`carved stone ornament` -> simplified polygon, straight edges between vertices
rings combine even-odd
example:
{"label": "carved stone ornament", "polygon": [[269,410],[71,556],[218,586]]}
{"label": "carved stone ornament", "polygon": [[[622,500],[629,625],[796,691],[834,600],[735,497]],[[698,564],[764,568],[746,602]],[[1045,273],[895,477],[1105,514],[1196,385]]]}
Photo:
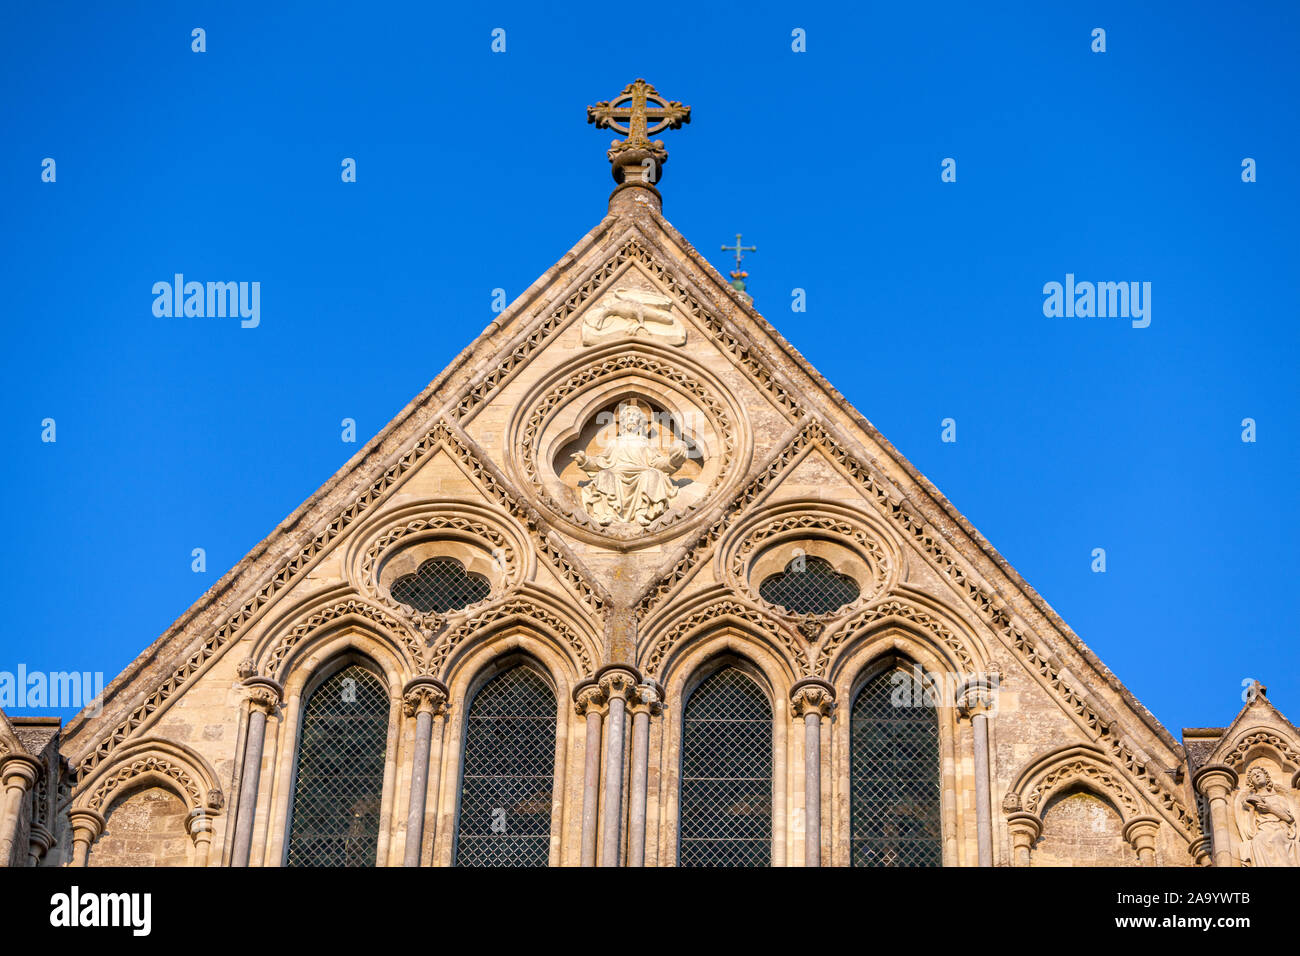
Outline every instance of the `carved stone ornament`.
{"label": "carved stone ornament", "polygon": [[622,287],[613,290],[585,315],[582,324],[581,339],[584,347],[622,339],[636,339],[678,346],[685,344],[686,334],[682,321],[673,314],[671,298],[660,293],[632,288]]}
{"label": "carved stone ornament", "polygon": [[426,678],[421,678],[409,684],[403,696],[403,711],[406,716],[411,717],[423,712],[436,716],[447,713],[448,692],[443,684]]}
{"label": "carved stone ornament", "polygon": [[802,718],[810,714],[815,713],[822,717],[828,717],[834,709],[834,690],[828,683],[814,678],[805,678],[794,685],[791,690],[792,714],[795,718]]}
{"label": "carved stone ornament", "polygon": [[1002,809],[1004,813],[1009,815],[1015,813],[1022,811],[1022,804],[1020,796],[1015,791],[1010,791],[1005,794],[1002,803]]}
{"label": "carved stone ornament", "polygon": [[617,522],[631,523],[647,526],[666,511],[679,490],[669,477],[685,463],[688,451],[684,442],[675,442],[667,456],[657,450],[650,441],[648,420],[644,412],[635,405],[625,404],[618,408],[618,433],[601,455],[589,456],[581,450],[573,455],[574,462],[592,479],[581,487],[581,503],[594,520],[602,526]]}
{"label": "carved stone ornament", "polygon": [[1242,793],[1237,799],[1237,818],[1242,840],[1240,856],[1244,865],[1260,867],[1300,867],[1300,846],[1297,842],[1297,824],[1295,807],[1290,797],[1279,791],[1273,783],[1267,770],[1258,766],[1251,769],[1246,776],[1248,790]]}

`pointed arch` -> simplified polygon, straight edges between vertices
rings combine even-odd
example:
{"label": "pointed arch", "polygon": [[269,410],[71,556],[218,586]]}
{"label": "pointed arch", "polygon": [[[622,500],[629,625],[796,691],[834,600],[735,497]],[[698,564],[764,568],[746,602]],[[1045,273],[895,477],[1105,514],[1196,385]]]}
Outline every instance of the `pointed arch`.
{"label": "pointed arch", "polygon": [[225,800],[216,772],[203,756],[181,743],[154,737],[138,740],[116,752],[111,762],[101,766],[95,776],[81,784],[72,801],[71,809],[88,809],[103,812],[113,801],[117,794],[147,783],[154,783],[172,791],[184,802],[188,810],[214,815],[223,808]]}
{"label": "pointed arch", "polygon": [[515,591],[500,602],[490,605],[477,614],[451,627],[437,638],[428,654],[427,673],[440,676],[451,687],[466,658],[474,655],[479,646],[514,628],[521,628],[549,644],[564,660],[563,670],[574,677],[592,675],[602,652],[601,642],[590,622],[553,597],[535,588],[526,586]]}
{"label": "pointed arch", "polygon": [[[824,637],[819,645],[815,671],[835,683],[838,674],[855,656],[860,646],[875,639],[878,634],[889,631],[908,634],[921,655],[934,660],[934,665],[926,664],[928,670],[958,674],[983,673],[987,668],[987,650],[981,641],[955,617],[929,601],[923,601],[899,589],[881,601],[853,615]],[[915,652],[903,651],[914,656]]]}
{"label": "pointed arch", "polygon": [[313,598],[312,602],[297,608],[266,629],[255,646],[251,658],[254,672],[268,676],[285,685],[299,662],[308,657],[322,644],[341,631],[353,631],[363,633],[374,646],[362,649],[369,653],[392,657],[397,663],[397,670],[408,676],[421,673],[424,663],[424,640],[409,625],[394,614],[365,600],[346,587]]}
{"label": "pointed arch", "polygon": [[1053,795],[1067,789],[1081,788],[1090,790],[1114,805],[1124,824],[1143,813],[1143,803],[1129,784],[1125,782],[1119,770],[1110,764],[1104,752],[1088,744],[1074,744],[1050,751],[1031,762],[1019,773],[1011,790],[1016,799],[1007,801],[1006,806],[1020,806],[1018,811],[1036,815],[1041,823],[1043,809]]}
{"label": "pointed arch", "polygon": [[803,642],[784,627],[760,610],[736,598],[723,589],[714,589],[693,602],[682,607],[675,616],[659,622],[659,627],[646,636],[638,653],[638,665],[647,676],[665,680],[678,658],[689,653],[694,642],[720,628],[730,628],[748,635],[781,661],[784,669],[793,676],[806,676],[809,671],[809,658]]}

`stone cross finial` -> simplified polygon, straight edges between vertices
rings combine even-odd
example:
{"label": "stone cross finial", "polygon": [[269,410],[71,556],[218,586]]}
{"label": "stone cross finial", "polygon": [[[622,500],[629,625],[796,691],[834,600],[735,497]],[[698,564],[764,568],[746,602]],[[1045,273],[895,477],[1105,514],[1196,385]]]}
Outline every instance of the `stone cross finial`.
{"label": "stone cross finial", "polygon": [[[599,102],[587,108],[588,122],[601,129],[608,128],[625,135],[626,139],[613,141],[607,155],[613,166],[613,176],[619,182],[639,178],[651,184],[658,181],[661,167],[668,157],[661,140],[650,140],[648,136],[666,129],[677,129],[690,122],[691,108],[677,101],[669,101],[660,96],[652,85],[639,77],[612,100]],[[645,169],[628,176],[628,169]]]}

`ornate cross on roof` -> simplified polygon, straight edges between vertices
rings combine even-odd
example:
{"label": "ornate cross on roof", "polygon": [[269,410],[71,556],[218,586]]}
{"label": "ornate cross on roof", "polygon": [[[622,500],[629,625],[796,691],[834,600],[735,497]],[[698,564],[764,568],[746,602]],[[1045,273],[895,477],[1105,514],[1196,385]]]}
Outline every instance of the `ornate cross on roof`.
{"label": "ornate cross on roof", "polygon": [[736,263],[736,269],[730,273],[733,280],[732,287],[741,292],[745,291],[744,279],[748,277],[746,272],[742,270],[743,252],[757,252],[757,246],[741,246],[742,234],[737,232],[735,246],[722,245],[722,251],[731,251],[735,253]]}
{"label": "ornate cross on roof", "polygon": [[[677,101],[669,101],[660,96],[653,86],[639,77],[611,101],[603,101],[587,108],[588,122],[601,129],[608,128],[625,135],[626,139],[613,141],[607,155],[614,167],[614,178],[623,183],[626,168],[638,166],[653,167],[648,182],[655,183],[659,177],[659,168],[667,160],[667,152],[661,140],[650,140],[648,136],[666,129],[677,129],[690,122],[691,108]],[[653,164],[645,163],[646,159],[653,160]]]}

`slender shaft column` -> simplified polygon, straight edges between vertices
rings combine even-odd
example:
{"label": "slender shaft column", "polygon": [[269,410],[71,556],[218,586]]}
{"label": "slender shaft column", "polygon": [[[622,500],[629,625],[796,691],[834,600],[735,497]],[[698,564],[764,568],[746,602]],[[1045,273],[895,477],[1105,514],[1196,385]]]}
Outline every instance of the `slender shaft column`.
{"label": "slender shaft column", "polygon": [[956,703],[960,717],[970,720],[972,729],[976,807],[977,861],[980,867],[993,867],[991,787],[988,729],[989,716],[996,710],[996,687],[984,676],[969,679],[958,695]]}
{"label": "slender shaft column", "polygon": [[414,716],[416,721],[414,755],[411,778],[403,866],[419,867],[423,840],[430,761],[430,747],[434,713],[445,713],[448,694],[446,686],[432,677],[420,677],[408,682],[404,694],[404,712],[407,717]]}
{"label": "slender shaft column", "polygon": [[609,710],[603,788],[603,814],[601,830],[599,866],[616,867],[620,865],[620,845],[622,834],[622,795],[624,771],[626,701],[641,680],[637,671],[622,665],[610,665],[597,672],[596,678],[608,702]]}
{"label": "slender shaft column", "polygon": [[834,707],[834,689],[830,684],[817,678],[806,678],[797,682],[791,689],[792,713],[795,719],[803,719],[805,733],[804,758],[804,866],[819,867],[821,863],[821,753],[820,744],[822,719],[830,716]]}
{"label": "slender shaft column", "polygon": [[1159,818],[1152,816],[1133,817],[1124,827],[1123,834],[1136,851],[1140,866],[1155,866],[1155,842],[1160,823]]}
{"label": "slender shaft column", "polygon": [[[0,768],[4,791],[3,802],[0,806],[0,867],[8,867],[15,850],[15,843],[26,798],[42,771],[42,766],[37,760],[24,754],[12,754],[6,758]],[[27,848],[23,847],[17,862],[20,866],[27,861]]]}
{"label": "slender shaft column", "polygon": [[279,684],[269,678],[253,676],[245,679],[244,683],[248,690],[249,718],[235,828],[230,865],[235,868],[249,866],[249,861],[260,779],[266,722],[269,715],[275,712],[283,696],[283,691]]}
{"label": "slender shaft column", "polygon": [[211,818],[204,809],[198,808],[190,812],[189,830],[195,846],[195,867],[207,867],[212,836],[213,826]]}
{"label": "slender shaft column", "polygon": [[73,858],[70,864],[74,867],[87,867],[89,849],[103,830],[105,823],[105,817],[96,810],[88,808],[76,808],[69,811],[69,822],[73,832]]}
{"label": "slender shaft column", "polygon": [[651,716],[658,716],[662,711],[662,692],[658,684],[651,680],[637,687],[628,705],[633,715],[632,763],[629,802],[629,840],[627,865],[631,867],[644,867],[645,851],[649,739]]}
{"label": "slender shaft column", "polygon": [[1017,811],[1008,815],[1008,826],[1013,840],[1013,866],[1030,866],[1030,849],[1041,833],[1041,821],[1032,813]]}
{"label": "slender shaft column", "polygon": [[585,717],[586,725],[583,801],[582,816],[580,862],[583,867],[593,867],[596,863],[597,834],[602,732],[603,717],[606,710],[604,692],[593,678],[579,683],[574,690],[575,707],[578,715]]}
{"label": "slender shaft column", "polygon": [[1233,860],[1228,818],[1228,797],[1237,786],[1238,776],[1234,770],[1222,764],[1210,764],[1200,769],[1194,777],[1194,787],[1209,802],[1213,848],[1212,854],[1213,866],[1226,867],[1233,865]]}

